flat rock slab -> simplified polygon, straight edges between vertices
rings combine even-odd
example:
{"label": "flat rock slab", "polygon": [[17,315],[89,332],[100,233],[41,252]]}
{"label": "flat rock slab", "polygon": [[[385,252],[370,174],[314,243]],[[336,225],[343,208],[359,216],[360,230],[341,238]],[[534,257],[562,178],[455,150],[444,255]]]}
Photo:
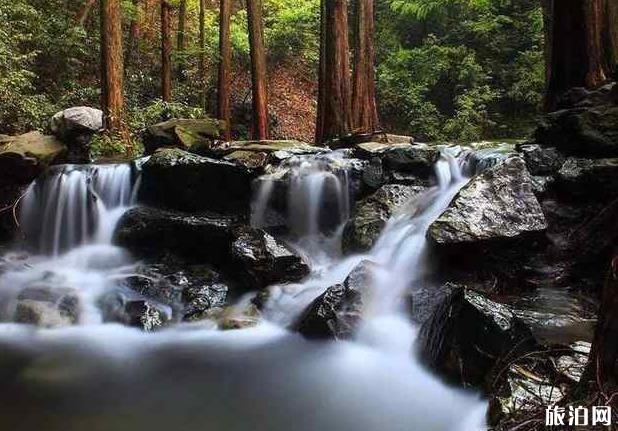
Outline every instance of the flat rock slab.
{"label": "flat rock slab", "polygon": [[518,156],[511,156],[501,163],[485,171],[471,180],[458,194],[447,209],[430,227],[428,235],[433,242],[442,245],[472,243],[482,241],[500,240],[519,237],[525,234],[544,231],[548,226],[539,203],[533,192],[533,186],[531,177],[522,158]]}

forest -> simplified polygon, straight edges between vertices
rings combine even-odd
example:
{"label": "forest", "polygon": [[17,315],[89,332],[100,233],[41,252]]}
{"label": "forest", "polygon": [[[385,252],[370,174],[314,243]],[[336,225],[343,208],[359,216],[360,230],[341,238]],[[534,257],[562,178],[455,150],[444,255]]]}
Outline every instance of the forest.
{"label": "forest", "polygon": [[467,431],[616,430],[618,421],[618,0],[0,0],[0,429],[34,431],[214,430],[219,431]]}

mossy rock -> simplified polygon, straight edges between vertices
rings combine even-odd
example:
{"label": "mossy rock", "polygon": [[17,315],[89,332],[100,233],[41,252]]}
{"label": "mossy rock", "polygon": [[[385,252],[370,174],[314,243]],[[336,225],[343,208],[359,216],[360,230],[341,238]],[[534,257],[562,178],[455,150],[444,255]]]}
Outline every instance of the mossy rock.
{"label": "mossy rock", "polygon": [[44,170],[48,166],[61,160],[66,154],[67,148],[63,143],[53,136],[44,135],[36,130],[19,136],[6,136],[0,137],[0,184],[22,184],[30,182]]}
{"label": "mossy rock", "polygon": [[225,126],[224,122],[215,119],[207,118],[202,119],[174,119],[148,127],[144,134],[143,139],[146,154],[152,154],[158,149],[166,147],[174,147],[189,150],[201,150],[204,148],[209,148],[214,145],[215,140],[219,138],[221,133]]}

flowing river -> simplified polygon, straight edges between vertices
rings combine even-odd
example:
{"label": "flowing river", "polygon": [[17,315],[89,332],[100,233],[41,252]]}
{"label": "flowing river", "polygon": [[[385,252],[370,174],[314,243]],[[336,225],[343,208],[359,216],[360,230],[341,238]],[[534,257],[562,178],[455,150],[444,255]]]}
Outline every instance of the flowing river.
{"label": "flowing river", "polygon": [[[127,251],[112,244],[113,229],[124,212],[134,204],[140,177],[130,165],[59,166],[32,185],[22,204],[21,226],[31,247],[39,251],[27,258],[18,248],[4,256],[0,287],[0,403],[0,430],[55,431],[165,430],[262,431],[475,431],[485,429],[486,403],[477,395],[448,387],[424,368],[415,355],[414,344],[418,328],[408,319],[403,299],[408,290],[432,271],[425,233],[467,180],[467,157],[456,158],[446,150],[436,167],[437,186],[414,197],[390,219],[371,251],[363,255],[341,256],[342,227],[351,212],[347,171],[332,168],[340,159],[303,158],[285,167],[292,172],[289,187],[289,228],[294,234],[290,244],[311,264],[312,273],[300,283],[271,287],[262,322],[254,328],[222,332],[204,324],[178,324],[154,333],[112,323],[104,323],[100,307],[102,296],[121,287],[121,280],[134,271],[136,262]],[[363,323],[351,341],[311,341],[286,329],[314,299],[331,286],[342,281],[361,261],[373,262]],[[79,297],[80,311],[73,325],[55,329],[41,329],[19,323],[20,295],[37,291],[56,292],[60,302],[68,290]],[[275,184],[265,175],[255,196],[253,226],[266,227]]]}

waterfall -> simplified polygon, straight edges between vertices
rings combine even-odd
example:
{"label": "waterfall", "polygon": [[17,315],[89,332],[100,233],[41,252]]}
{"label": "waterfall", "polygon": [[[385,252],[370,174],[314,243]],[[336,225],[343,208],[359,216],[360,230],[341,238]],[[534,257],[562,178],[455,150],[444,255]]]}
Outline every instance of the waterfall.
{"label": "waterfall", "polygon": [[126,163],[109,165],[63,165],[52,167],[48,173],[34,182],[29,188],[21,204],[21,221],[22,231],[28,240],[39,252],[56,256],[78,245],[95,241],[101,243],[110,242],[115,223],[126,207],[135,203],[136,196],[131,166]]}

